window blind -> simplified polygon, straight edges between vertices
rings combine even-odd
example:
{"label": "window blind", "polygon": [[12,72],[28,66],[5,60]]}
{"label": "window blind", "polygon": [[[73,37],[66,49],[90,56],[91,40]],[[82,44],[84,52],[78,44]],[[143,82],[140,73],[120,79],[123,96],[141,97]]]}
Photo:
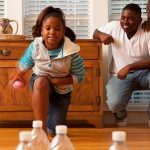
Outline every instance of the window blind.
{"label": "window blind", "polygon": [[90,4],[90,0],[25,0],[25,5],[24,28],[24,32],[25,34],[30,36],[32,27],[35,23],[37,17],[41,10],[48,6],[58,7],[62,9],[65,15],[66,19],[66,25],[73,29],[76,34],[77,38],[81,39],[90,37]]}
{"label": "window blind", "polygon": [[4,0],[0,0],[0,17],[4,17]]}
{"label": "window blind", "polygon": [[130,3],[133,3],[137,4],[141,7],[142,13],[142,17],[145,18],[146,18],[146,9],[147,1],[149,0],[110,0],[109,5],[110,5],[109,8],[109,12],[110,20],[115,20],[113,19],[118,20],[120,17],[120,15],[124,6]]}

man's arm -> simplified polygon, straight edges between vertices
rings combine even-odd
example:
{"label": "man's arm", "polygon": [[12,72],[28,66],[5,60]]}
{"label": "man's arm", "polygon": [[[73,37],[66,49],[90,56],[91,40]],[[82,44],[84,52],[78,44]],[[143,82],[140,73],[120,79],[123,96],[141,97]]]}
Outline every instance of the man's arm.
{"label": "man's arm", "polygon": [[96,29],[93,34],[93,38],[95,39],[99,39],[100,41],[106,45],[111,44],[113,41],[114,43],[114,40],[112,36],[108,34],[102,32]]}
{"label": "man's arm", "polygon": [[150,57],[144,60],[139,61],[128,65],[121,69],[117,74],[118,78],[122,80],[126,78],[127,74],[131,71],[139,70],[150,69]]}
{"label": "man's arm", "polygon": [[130,71],[135,70],[141,70],[146,69],[150,69],[150,58],[147,59],[143,60],[142,60],[135,63],[129,65],[130,69]]}

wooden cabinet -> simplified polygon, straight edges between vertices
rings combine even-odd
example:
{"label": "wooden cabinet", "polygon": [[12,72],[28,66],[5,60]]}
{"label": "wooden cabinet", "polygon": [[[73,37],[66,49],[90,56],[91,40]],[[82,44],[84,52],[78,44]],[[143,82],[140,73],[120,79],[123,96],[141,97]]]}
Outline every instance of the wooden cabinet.
{"label": "wooden cabinet", "polygon": [[[81,49],[80,53],[84,60],[86,71],[86,77],[84,83],[74,85],[74,90],[72,94],[72,102],[69,108],[68,117],[69,120],[86,120],[90,123],[94,124],[97,127],[102,127],[103,105],[103,87],[101,69],[102,71],[102,62],[101,45],[97,40],[87,39],[85,40],[78,40],[75,42],[80,45]],[[31,41],[32,40],[0,40],[0,75],[1,73],[0,80],[0,121],[23,120],[32,120],[34,117],[32,110],[31,102],[31,98],[32,92],[31,94],[29,87],[27,82],[26,86],[22,89],[17,90],[13,88],[10,83],[10,79],[13,74],[17,71],[18,67],[18,61],[25,51]],[[31,70],[26,76],[27,81],[29,81],[31,74]]]}

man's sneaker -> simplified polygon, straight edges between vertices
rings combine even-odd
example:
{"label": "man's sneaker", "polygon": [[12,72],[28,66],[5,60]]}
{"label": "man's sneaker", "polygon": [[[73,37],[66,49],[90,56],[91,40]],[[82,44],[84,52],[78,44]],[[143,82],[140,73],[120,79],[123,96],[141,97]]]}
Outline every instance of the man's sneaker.
{"label": "man's sneaker", "polygon": [[[116,122],[116,126],[119,127],[126,127],[127,125],[127,118],[126,118],[122,120],[117,119],[115,120]],[[149,123],[150,123],[150,122],[149,121]]]}

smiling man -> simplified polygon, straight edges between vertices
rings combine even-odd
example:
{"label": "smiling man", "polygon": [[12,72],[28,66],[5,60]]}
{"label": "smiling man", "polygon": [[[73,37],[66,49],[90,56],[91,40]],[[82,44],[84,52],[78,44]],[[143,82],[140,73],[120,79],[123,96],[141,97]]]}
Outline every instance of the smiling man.
{"label": "smiling man", "polygon": [[147,69],[150,69],[150,32],[144,32],[141,26],[142,21],[141,14],[141,8],[136,4],[131,3],[125,6],[122,11],[120,21],[112,21],[108,23],[104,26],[96,29],[93,35],[93,38],[98,39],[106,45],[109,44],[111,45],[112,55],[112,59],[111,63],[110,70],[111,77],[106,87],[107,91],[107,103],[109,108],[113,113],[115,117],[117,127],[118,126],[126,126],[127,122],[126,117],[127,119],[127,112],[126,107],[128,103],[131,98],[132,92],[136,90],[145,90],[149,89],[149,83],[148,79],[150,76],[150,71]]}

